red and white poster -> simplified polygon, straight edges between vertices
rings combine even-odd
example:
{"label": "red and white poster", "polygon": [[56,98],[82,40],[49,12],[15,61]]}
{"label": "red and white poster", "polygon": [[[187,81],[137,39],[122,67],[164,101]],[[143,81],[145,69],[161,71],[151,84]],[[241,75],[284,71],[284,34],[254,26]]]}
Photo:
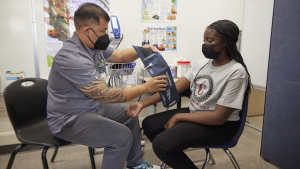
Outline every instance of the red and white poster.
{"label": "red and white poster", "polygon": [[75,30],[74,21],[74,13],[78,8],[82,4],[87,2],[97,4],[107,12],[109,12],[109,0],[43,0],[44,15],[44,19],[46,32],[45,31],[46,38],[47,58],[48,66],[51,67],[52,63],[54,57],[58,51],[62,46],[64,41],[72,35]]}

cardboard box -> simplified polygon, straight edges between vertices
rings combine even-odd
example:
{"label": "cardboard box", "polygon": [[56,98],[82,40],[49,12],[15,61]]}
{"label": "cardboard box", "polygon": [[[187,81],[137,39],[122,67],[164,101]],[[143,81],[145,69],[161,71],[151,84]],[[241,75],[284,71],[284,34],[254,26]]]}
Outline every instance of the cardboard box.
{"label": "cardboard box", "polygon": [[247,116],[251,116],[262,115],[264,114],[265,96],[265,91],[261,90],[258,90],[252,89],[249,97],[248,108]]}

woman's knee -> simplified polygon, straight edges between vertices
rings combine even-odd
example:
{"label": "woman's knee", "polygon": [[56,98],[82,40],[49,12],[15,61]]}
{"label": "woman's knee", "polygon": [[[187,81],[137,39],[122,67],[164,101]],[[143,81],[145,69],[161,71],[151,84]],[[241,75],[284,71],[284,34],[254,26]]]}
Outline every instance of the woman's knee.
{"label": "woman's knee", "polygon": [[163,136],[163,134],[161,134],[157,135],[153,140],[152,145],[153,150],[157,156],[161,158],[162,156],[166,156],[168,153],[168,146],[169,144],[168,139]]}
{"label": "woman's knee", "polygon": [[153,117],[153,115],[147,117],[143,120],[142,125],[142,127],[144,131],[152,131],[151,128],[152,130],[152,125],[156,123],[153,122],[155,121]]}

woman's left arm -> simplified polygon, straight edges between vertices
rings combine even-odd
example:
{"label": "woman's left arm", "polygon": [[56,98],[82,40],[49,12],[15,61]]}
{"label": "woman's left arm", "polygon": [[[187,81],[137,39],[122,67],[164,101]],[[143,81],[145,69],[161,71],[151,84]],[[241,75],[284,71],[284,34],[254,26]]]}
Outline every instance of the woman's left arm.
{"label": "woman's left arm", "polygon": [[165,128],[166,130],[177,124],[181,122],[188,122],[206,125],[220,125],[224,124],[229,117],[235,109],[219,105],[216,105],[216,107],[214,111],[193,113],[179,113],[175,115],[166,123]]}
{"label": "woman's left arm", "polygon": [[[219,99],[216,105],[216,107],[214,111],[203,112],[189,113],[179,113],[175,115],[166,123],[165,128],[166,129],[168,129],[177,124],[181,122],[188,122],[206,125],[221,125],[225,123],[234,110],[239,109],[241,109],[243,101],[244,95],[247,85],[247,79],[245,78],[239,78],[231,80],[227,83],[222,95]],[[234,108],[229,108],[232,107]]]}

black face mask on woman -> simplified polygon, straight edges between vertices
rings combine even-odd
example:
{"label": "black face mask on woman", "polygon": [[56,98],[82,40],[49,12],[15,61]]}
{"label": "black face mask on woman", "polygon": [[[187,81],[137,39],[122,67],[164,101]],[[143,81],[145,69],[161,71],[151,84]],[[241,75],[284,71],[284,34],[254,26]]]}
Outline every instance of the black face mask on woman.
{"label": "black face mask on woman", "polygon": [[220,43],[222,42],[219,42],[219,43],[215,45],[207,44],[203,44],[202,47],[202,51],[205,57],[209,59],[217,59],[224,47],[219,51],[215,51],[214,48],[214,47]]}
{"label": "black face mask on woman", "polygon": [[110,44],[110,40],[108,34],[102,35],[104,36],[98,37],[97,35],[93,30],[92,28],[91,28],[94,33],[95,33],[98,38],[95,43],[95,44],[91,41],[89,37],[88,37],[90,41],[94,44],[94,49],[106,50],[109,44]]}

